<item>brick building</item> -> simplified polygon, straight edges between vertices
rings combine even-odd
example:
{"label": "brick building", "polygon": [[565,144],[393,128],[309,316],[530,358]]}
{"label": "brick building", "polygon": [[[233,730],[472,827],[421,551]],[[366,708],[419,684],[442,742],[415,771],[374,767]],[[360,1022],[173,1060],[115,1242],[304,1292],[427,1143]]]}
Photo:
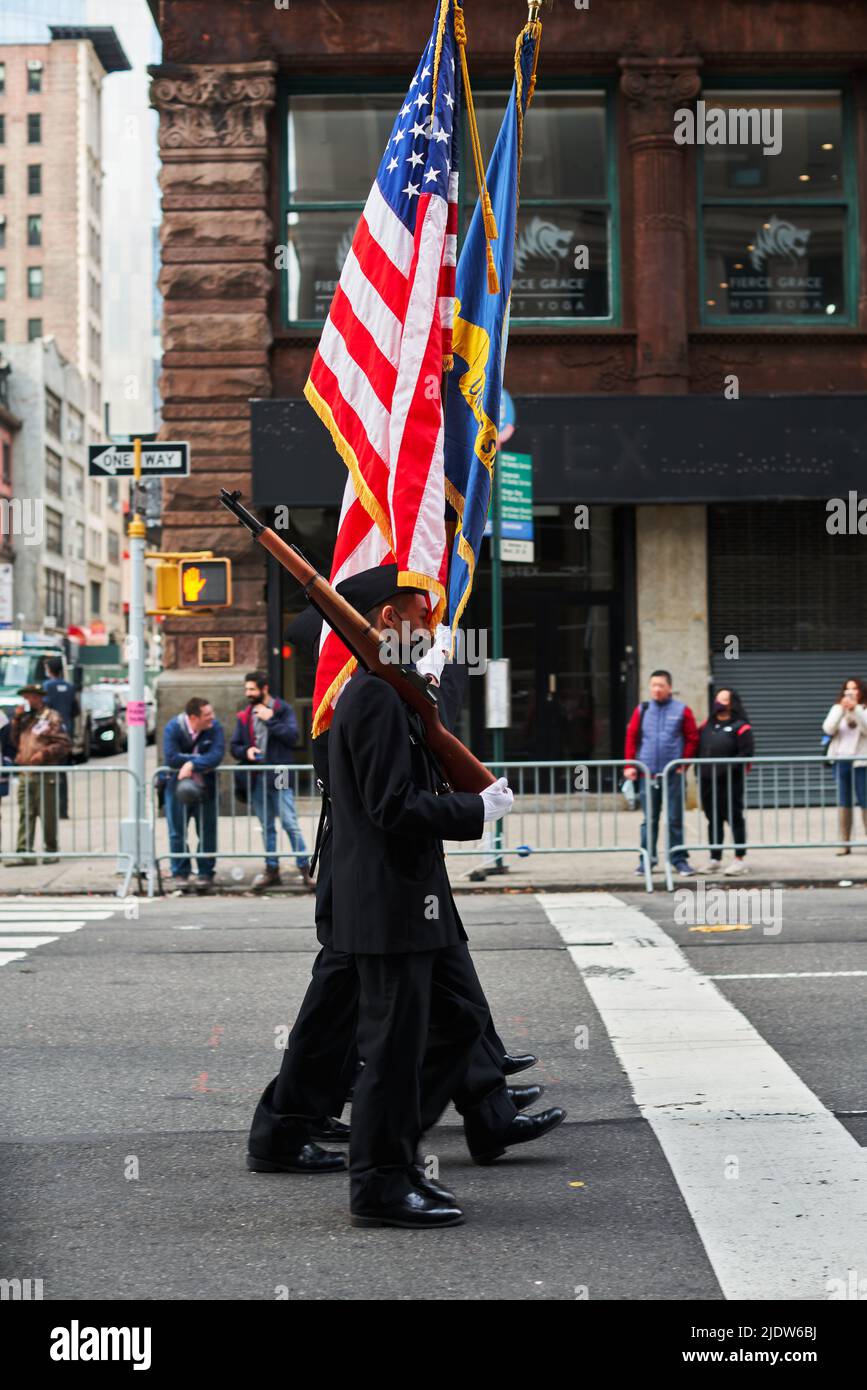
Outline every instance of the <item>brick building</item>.
{"label": "brick building", "polygon": [[[863,237],[867,156],[867,5],[843,0],[722,0],[716,7],[679,0],[655,8],[632,0],[581,10],[563,0],[545,12],[537,97],[526,124],[524,174],[506,384],[515,409],[509,448],[533,456],[534,560],[505,565],[505,651],[512,660],[513,725],[505,740],[510,757],[602,757],[620,752],[625,715],[655,665],[673,668],[676,688],[702,714],[713,673],[741,690],[762,733],[762,751],[815,751],[818,721],[844,675],[867,672],[863,536],[828,534],[826,501],[856,490],[864,475],[867,270]],[[227,614],[167,625],[167,660],[189,684],[203,634],[234,637],[234,665],[220,678],[236,690],[246,666],[267,661],[287,697],[310,694],[302,657],[281,655],[281,630],[299,598],[213,502],[220,484],[237,484],[264,510],[285,502],[292,508],[292,537],[323,567],[329,564],[343,469],[301,392],[346,247],[434,9],[364,0],[278,6],[210,0],[153,0],[165,58],[151,85],[161,145],[164,436],[192,440],[194,474],[167,489],[166,547],[208,546],[236,560],[235,607]],[[514,40],[527,12],[518,0],[470,0],[465,9],[484,148],[490,151],[510,78]],[[490,584],[486,557],[466,621],[480,628],[489,622]],[[482,683],[470,680],[466,733],[484,749]],[[687,109],[702,126],[695,144],[674,139]],[[726,144],[713,143],[700,120],[721,111]],[[576,246],[587,246],[590,267],[576,271]],[[579,506],[589,507],[589,530],[575,525]],[[779,151],[760,140],[779,126]]]}

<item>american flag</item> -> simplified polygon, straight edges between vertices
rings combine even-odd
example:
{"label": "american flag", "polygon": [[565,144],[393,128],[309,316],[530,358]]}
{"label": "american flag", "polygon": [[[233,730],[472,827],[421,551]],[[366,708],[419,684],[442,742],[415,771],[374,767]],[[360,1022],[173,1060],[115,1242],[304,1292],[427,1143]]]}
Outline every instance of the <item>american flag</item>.
{"label": "american flag", "polygon": [[[340,277],[304,393],[331,434],[348,472],[330,578],[333,585],[373,565],[398,562],[400,582],[428,590],[434,617],[439,618],[445,603],[448,559],[444,515],[443,409],[440,388],[443,360],[452,352],[457,220],[456,129],[459,97],[452,0],[438,0],[433,31],[397,117]],[[321,640],[314,700],[314,737],[329,725],[336,698],[355,665],[346,647],[325,624]]]}

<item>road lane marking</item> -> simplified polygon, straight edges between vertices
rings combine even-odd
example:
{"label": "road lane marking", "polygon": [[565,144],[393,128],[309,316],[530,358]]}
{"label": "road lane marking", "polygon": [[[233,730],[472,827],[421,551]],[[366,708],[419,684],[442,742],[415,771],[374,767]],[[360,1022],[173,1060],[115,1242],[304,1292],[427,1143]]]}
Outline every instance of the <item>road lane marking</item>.
{"label": "road lane marking", "polygon": [[[536,894],[539,903],[567,946],[629,1080],[637,1106],[656,1134],[727,1300],[828,1299],[828,1280],[846,1278],[848,1268],[863,1268],[867,1246],[867,1152],[708,977],[698,973],[677,944],[649,917],[608,894],[609,901],[588,906],[579,894]],[[575,942],[603,935],[615,943],[605,954]]]}
{"label": "road lane marking", "polygon": [[40,946],[51,943],[59,939],[56,935],[34,936],[0,935],[0,949],[12,949],[24,946],[29,949],[34,949]]}
{"label": "road lane marking", "polygon": [[706,977],[712,980],[771,979],[829,978],[847,978],[867,976],[867,970],[852,970],[850,971],[814,971],[792,972],[763,973],[713,974]]}

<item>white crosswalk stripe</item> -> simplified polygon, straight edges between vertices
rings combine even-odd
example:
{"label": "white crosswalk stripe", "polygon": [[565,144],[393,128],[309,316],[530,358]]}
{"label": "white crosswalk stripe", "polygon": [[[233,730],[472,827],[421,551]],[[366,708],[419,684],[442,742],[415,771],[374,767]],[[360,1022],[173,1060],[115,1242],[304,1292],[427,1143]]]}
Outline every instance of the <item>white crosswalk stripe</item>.
{"label": "white crosswalk stripe", "polygon": [[119,904],[98,902],[91,898],[71,898],[43,899],[14,898],[0,900],[0,966],[26,958],[28,952],[57,941],[61,935],[72,933],[91,923],[98,923],[116,916],[120,908]]}
{"label": "white crosswalk stripe", "polygon": [[569,949],[631,1085],[635,1101],[657,1137],[727,1300],[828,1299],[829,1280],[846,1278],[848,1270],[863,1268],[867,1239],[867,1152],[711,980],[693,967],[676,943],[649,916],[608,894],[599,894],[538,894],[539,903]]}

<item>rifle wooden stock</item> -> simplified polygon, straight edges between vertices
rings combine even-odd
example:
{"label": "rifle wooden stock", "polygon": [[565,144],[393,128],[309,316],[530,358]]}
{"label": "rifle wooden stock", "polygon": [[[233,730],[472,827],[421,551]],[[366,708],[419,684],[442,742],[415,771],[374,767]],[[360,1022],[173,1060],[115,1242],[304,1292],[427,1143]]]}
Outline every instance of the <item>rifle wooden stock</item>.
{"label": "rifle wooden stock", "polygon": [[479,793],[495,780],[494,775],[442,724],[435,689],[418,673],[384,660],[380,650],[381,634],[319,574],[297,549],[285,543],[274,530],[261,524],[249,513],[245,513],[257,527],[255,532],[243,516],[245,509],[237,504],[230,506],[224,495],[223,502],[251,531],[257,541],[288,571],[303,589],[308,599],[366,669],[391,685],[405,703],[419,715],[423,723],[428,745],[453,787],[460,791]]}

